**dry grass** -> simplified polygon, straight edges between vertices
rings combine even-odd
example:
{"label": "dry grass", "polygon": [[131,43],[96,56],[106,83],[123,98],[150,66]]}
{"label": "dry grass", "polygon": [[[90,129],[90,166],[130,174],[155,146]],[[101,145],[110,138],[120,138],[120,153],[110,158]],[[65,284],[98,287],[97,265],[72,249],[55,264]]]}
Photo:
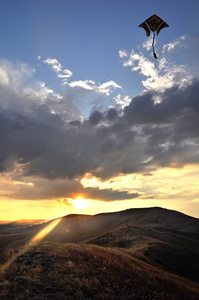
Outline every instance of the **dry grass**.
{"label": "dry grass", "polygon": [[106,248],[90,245],[62,244],[56,243],[42,243],[30,247],[28,251],[15,259],[6,271],[0,276],[0,299],[25,299],[110,299],[133,299],[137,300],[148,299],[170,299],[174,300],[180,299],[184,300],[199,299],[199,289],[196,284],[187,281],[163,271],[161,271],[126,254],[117,249]]}

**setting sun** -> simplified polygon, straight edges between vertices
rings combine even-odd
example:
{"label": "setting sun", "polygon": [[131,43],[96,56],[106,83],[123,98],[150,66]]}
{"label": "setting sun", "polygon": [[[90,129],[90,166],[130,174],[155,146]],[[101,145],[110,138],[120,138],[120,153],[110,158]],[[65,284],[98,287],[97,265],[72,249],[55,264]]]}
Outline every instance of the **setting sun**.
{"label": "setting sun", "polygon": [[74,200],[73,199],[73,204],[75,208],[80,210],[83,209],[88,208],[86,207],[90,206],[90,201],[85,199],[83,199],[79,197],[80,198],[78,198]]}

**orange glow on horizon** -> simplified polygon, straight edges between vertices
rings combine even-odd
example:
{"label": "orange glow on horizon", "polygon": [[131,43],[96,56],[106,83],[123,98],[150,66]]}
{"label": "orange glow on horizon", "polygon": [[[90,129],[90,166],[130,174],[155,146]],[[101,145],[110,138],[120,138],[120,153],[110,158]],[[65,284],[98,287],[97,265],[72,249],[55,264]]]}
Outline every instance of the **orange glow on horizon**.
{"label": "orange glow on horizon", "polygon": [[[109,189],[113,191],[124,191],[127,193],[139,193],[141,196],[137,198],[116,200],[114,201],[107,199],[93,199],[85,195],[85,200],[83,195],[75,190],[71,192],[72,198],[67,198],[68,194],[50,199],[37,199],[31,200],[19,199],[11,198],[11,193],[8,200],[5,192],[7,187],[11,188],[10,192],[15,189],[21,187],[21,183],[13,184],[11,180],[9,181],[7,177],[2,177],[2,189],[0,186],[0,222],[6,221],[10,222],[19,220],[40,219],[50,220],[71,214],[82,213],[94,215],[100,213],[118,211],[124,210],[130,208],[159,206],[164,208],[177,210],[189,215],[199,218],[199,187],[198,183],[199,173],[199,164],[195,165],[188,165],[181,169],[167,168],[162,168],[146,174],[121,174],[105,181],[101,181],[90,173],[87,173],[80,181],[86,190],[87,187],[95,188],[100,190]],[[26,184],[30,190],[35,188],[29,184],[35,181],[33,177]],[[47,187],[47,182],[43,181]]]}

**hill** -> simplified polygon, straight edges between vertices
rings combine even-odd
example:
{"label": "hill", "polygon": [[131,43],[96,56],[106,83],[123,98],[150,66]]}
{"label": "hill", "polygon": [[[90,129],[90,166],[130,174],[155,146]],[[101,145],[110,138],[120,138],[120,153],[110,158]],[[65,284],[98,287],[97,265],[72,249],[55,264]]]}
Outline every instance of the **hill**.
{"label": "hill", "polygon": [[[193,292],[193,300],[198,289],[199,273],[199,219],[197,219],[175,211],[154,207],[156,208],[132,209],[118,212],[98,214],[93,216],[89,215],[70,215],[57,219],[39,224],[26,226],[20,226],[9,224],[0,225],[0,262],[2,265],[7,261],[14,262],[15,258],[20,260],[25,257],[28,263],[32,260],[32,254],[30,254],[31,260],[26,255],[34,243],[44,242],[45,247],[41,244],[34,247],[41,247],[42,252],[47,246],[50,253],[56,251],[56,258],[55,265],[59,264],[61,252],[59,249],[82,249],[83,253],[87,253],[88,249],[97,249],[99,256],[103,253],[108,253],[114,256],[116,252],[120,257],[120,263],[122,267],[126,258],[135,264],[138,265],[142,274],[151,270],[158,272],[159,279],[163,273],[165,278],[171,278],[171,283],[177,279],[180,287],[185,285],[190,287]],[[163,291],[163,298],[159,298],[154,294],[149,298],[138,298],[134,297],[134,299],[166,299]],[[39,265],[45,262],[45,255],[41,254],[39,261]],[[19,271],[11,276],[21,276]],[[77,268],[82,268],[80,263]],[[186,299],[192,299],[190,296]],[[9,270],[9,274],[13,273]]]}
{"label": "hill", "polygon": [[160,300],[168,299],[177,300],[198,299],[199,295],[199,291],[197,285],[192,282],[158,269],[136,259],[124,253],[117,249],[99,247],[91,245],[63,244],[45,242],[29,247],[27,251],[18,255],[8,268],[5,273],[1,275],[0,280],[1,299],[85,299],[126,299],[149,300],[155,299]]}

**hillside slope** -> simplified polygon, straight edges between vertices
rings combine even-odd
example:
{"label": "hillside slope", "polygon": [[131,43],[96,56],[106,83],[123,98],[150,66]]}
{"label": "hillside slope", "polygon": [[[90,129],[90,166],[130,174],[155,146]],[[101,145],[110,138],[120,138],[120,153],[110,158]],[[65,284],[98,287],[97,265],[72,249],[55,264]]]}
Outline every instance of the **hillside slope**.
{"label": "hillside slope", "polygon": [[162,232],[158,230],[135,225],[129,222],[127,225],[123,225],[113,230],[109,231],[94,238],[87,240],[86,243],[93,244],[105,247],[114,247],[121,248],[124,252],[128,253],[137,258],[161,269],[166,270],[193,280],[199,281],[199,243],[198,239],[190,238],[188,234],[186,236],[176,233]]}
{"label": "hillside slope", "polygon": [[160,270],[136,259],[116,249],[105,248],[88,245],[50,243],[48,242],[29,247],[26,252],[19,254],[15,259],[0,276],[0,297],[5,300],[14,299],[81,299],[123,299],[150,300],[154,299],[161,300],[167,299],[178,300],[196,300],[199,296],[199,289],[197,285],[189,281]]}
{"label": "hillside slope", "polygon": [[[46,236],[42,236],[43,241],[59,242],[64,243],[94,244],[105,247],[116,247],[136,258],[164,270],[192,280],[199,281],[199,220],[188,216],[178,212],[155,207],[156,208],[131,209],[119,212],[99,214],[94,216],[86,215],[70,215],[60,218],[56,227],[49,232]],[[29,226],[12,226],[9,224],[0,225],[0,263],[5,261],[13,250],[27,244],[40,232],[53,222],[45,222],[47,223]]]}

